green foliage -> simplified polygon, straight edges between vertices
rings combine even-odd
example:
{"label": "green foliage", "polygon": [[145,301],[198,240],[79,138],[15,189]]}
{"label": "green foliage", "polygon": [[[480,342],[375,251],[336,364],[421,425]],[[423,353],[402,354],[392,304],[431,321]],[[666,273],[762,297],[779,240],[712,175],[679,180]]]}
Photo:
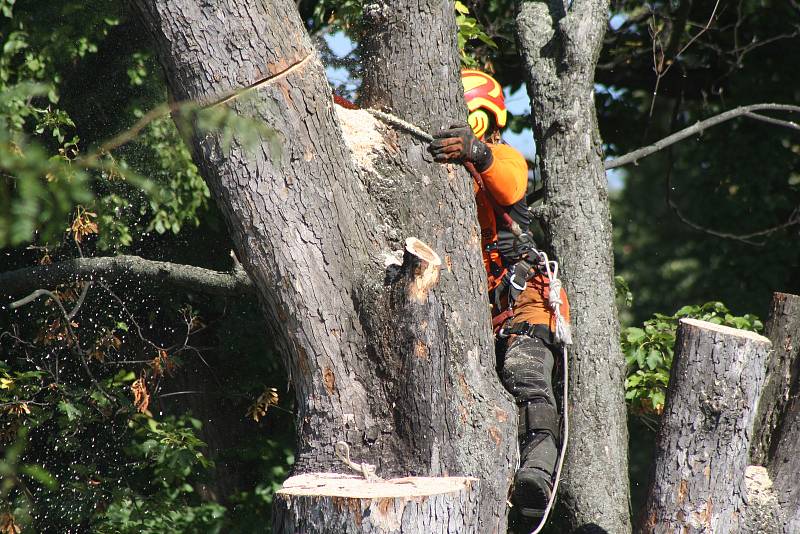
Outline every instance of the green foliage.
{"label": "green foliage", "polygon": [[197,481],[197,474],[204,472],[212,465],[201,450],[206,446],[195,434],[201,427],[201,422],[186,415],[179,417],[167,417],[159,421],[143,415],[136,415],[130,419],[129,426],[133,428],[133,439],[126,452],[135,467],[126,480],[127,485],[114,490],[110,505],[98,519],[95,528],[95,532],[122,533],[155,533],[218,532],[222,530],[225,508],[214,502],[202,502],[191,482]]}
{"label": "green foliage", "polygon": [[[286,407],[274,406],[258,425],[245,419],[245,411],[269,380],[283,381],[263,337],[255,336],[252,318],[260,316],[248,299],[234,306],[184,293],[178,298],[159,287],[155,296],[146,283],[94,285],[80,301],[81,286],[52,288],[65,307],[77,313],[68,321],[51,299],[43,299],[12,312],[0,313],[0,447],[16,456],[0,464],[3,474],[0,525],[13,524],[31,532],[177,532],[260,531],[269,521],[268,503],[275,485],[287,474],[291,460],[292,425]],[[202,109],[191,102],[174,111],[184,131],[180,132],[168,114],[166,89],[151,51],[139,37],[143,32],[115,0],[62,3],[46,11],[35,5],[0,1],[2,48],[0,55],[0,247],[9,247],[0,271],[124,248],[221,269],[230,268],[229,241],[183,138],[200,133],[217,142],[220,152],[251,149],[263,141],[276,159],[283,157],[281,139],[258,118],[259,111],[245,93],[233,103]],[[185,365],[187,376],[212,375],[196,395],[213,396],[227,407],[225,417],[204,413],[192,418],[174,397],[159,397]],[[236,431],[225,442],[237,445],[235,453],[207,447],[204,437],[221,423]],[[234,321],[246,334],[200,323],[196,309],[218,318],[244,307]],[[233,480],[232,495],[216,493],[226,473],[214,463],[219,459],[248,473]],[[150,115],[139,133],[127,130],[153,108],[164,112]],[[186,345],[197,331],[204,331],[203,351]],[[212,429],[201,427],[200,420],[212,422]]]}
{"label": "green foliage", "polygon": [[[34,25],[40,21],[33,12],[20,12],[0,29],[6,37],[0,57],[0,146],[0,247],[14,246],[33,241],[51,243],[61,241],[78,205],[96,216],[93,240],[100,251],[119,250],[134,245],[135,239],[150,232],[178,234],[186,225],[197,226],[208,208],[209,192],[172,120],[166,115],[149,123],[141,136],[123,135],[109,149],[101,138],[83,140],[75,133],[80,129],[68,110],[60,107],[59,88],[72,89],[60,71],[66,57],[75,62],[88,61],[92,54],[100,54],[109,29],[120,25],[117,1],[98,1],[99,11],[89,16],[95,25],[79,30],[87,14],[83,5],[64,6],[65,21],[60,21],[48,38]],[[235,141],[247,150],[265,138],[274,157],[280,157],[281,143],[276,132],[257,119],[241,116],[226,104],[204,109],[190,102],[177,109],[180,121],[192,130],[219,136],[222,150],[227,152]],[[118,62],[116,77],[132,91],[140,91],[148,97],[127,110],[112,110],[130,119],[116,122],[128,125],[144,116],[143,109],[156,107],[166,96],[162,80],[154,75],[150,51],[135,50],[125,61]],[[69,105],[83,104],[67,91]],[[71,81],[79,69],[70,64]],[[79,115],[92,111],[77,107]],[[100,146],[82,155],[90,145]],[[238,98],[244,103],[248,95]]]}
{"label": "green foliage", "polygon": [[622,348],[628,368],[625,384],[626,392],[626,399],[635,414],[660,414],[663,410],[666,392],[673,360],[677,326],[681,318],[692,318],[730,327],[758,332],[763,328],[761,321],[753,315],[734,316],[722,302],[709,302],[702,305],[684,306],[671,316],[655,313],[654,317],[644,322],[643,327],[628,327],[623,329],[621,336]]}
{"label": "green foliage", "polygon": [[13,6],[16,0],[0,0],[0,14],[10,19],[13,15]]}
{"label": "green foliage", "polygon": [[633,295],[627,282],[624,277],[618,275],[614,277],[615,293],[617,300],[625,307],[630,307],[633,302]]}
{"label": "green foliage", "polygon": [[[328,31],[345,31],[351,38],[356,39],[358,35],[365,5],[364,0],[322,0],[314,3],[310,10],[310,28],[311,32],[318,31],[324,28]],[[470,14],[470,9],[464,2],[456,1],[455,6],[458,35],[458,48],[460,53],[462,66],[470,68],[479,68],[484,62],[485,54],[481,57],[475,55],[470,49],[472,44],[477,41],[492,49],[497,49],[497,44],[483,28],[480,22]]]}
{"label": "green foliage", "polygon": [[474,17],[470,16],[470,10],[463,2],[455,1],[455,8],[457,13],[456,17],[456,21],[458,29],[458,46],[461,56],[461,62],[463,66],[471,68],[479,68],[480,64],[478,58],[468,52],[468,43],[474,40],[478,40],[491,48],[496,49],[498,44],[481,28],[478,22]]}
{"label": "green foliage", "polygon": [[[186,224],[199,225],[200,215],[207,209],[210,193],[198,170],[191,160],[190,151],[180,137],[173,121],[168,117],[163,117],[152,122],[135,141],[135,145],[122,151],[126,161],[140,168],[151,169],[149,176],[160,188],[160,194],[151,196],[139,204],[136,197],[121,191],[124,196],[114,197],[114,211],[104,210],[107,217],[104,221],[113,231],[139,234],[155,230],[159,234],[170,232],[177,235]],[[120,245],[130,245],[130,239],[120,240]],[[118,214],[126,211],[130,216],[121,219]],[[139,118],[144,114],[137,109],[134,115]],[[137,204],[135,211],[131,205],[132,201]]]}
{"label": "green foliage", "polygon": [[342,30],[347,31],[357,28],[363,15],[364,0],[321,0],[313,3],[310,9],[311,19],[310,31],[318,31],[324,27],[332,31]]}
{"label": "green foliage", "polygon": [[[157,298],[132,290],[124,311],[112,293],[91,291],[66,329],[61,310],[50,301],[40,301],[0,318],[0,353],[10,358],[0,361],[0,444],[8,453],[0,468],[3,475],[0,515],[10,513],[17,525],[35,532],[65,532],[77,529],[106,533],[257,531],[270,522],[268,504],[278,483],[286,477],[292,461],[291,424],[285,417],[286,407],[275,404],[258,425],[247,420],[246,408],[264,387],[264,376],[280,380],[277,361],[265,356],[264,339],[251,334],[264,326],[253,322],[255,303],[239,302],[228,311],[209,311],[206,301],[185,305],[181,299],[171,303],[165,294]],[[208,368],[214,389],[190,393],[216,396],[233,409],[235,425],[204,414],[202,419],[244,432],[235,448],[209,451],[200,419],[184,411],[161,413],[173,398],[159,399],[159,388],[171,389],[173,376],[184,371],[190,376]],[[214,495],[217,459],[227,465],[242,465],[249,478],[231,495]],[[215,353],[192,358],[194,349],[181,343],[213,330],[214,336],[205,339],[217,347]],[[67,309],[75,308],[80,288],[61,288],[56,294]],[[166,351],[143,336],[141,321],[149,320],[147,332],[160,331]],[[218,326],[208,327],[198,313],[223,314]],[[154,311],[166,319],[154,319]]]}
{"label": "green foliage", "polygon": [[[70,165],[68,159],[62,155],[49,156],[41,144],[31,140],[19,132],[22,126],[28,120],[37,117],[36,110],[22,104],[26,98],[46,94],[46,87],[28,83],[0,88],[0,191],[0,247],[20,245],[30,240],[37,230],[45,241],[61,235],[65,229],[63,216],[70,212],[76,204],[89,202],[92,197],[87,187],[88,177],[85,172]],[[58,131],[58,121],[53,120],[48,123],[55,137],[62,137]],[[41,123],[36,127],[44,131],[48,126]]]}

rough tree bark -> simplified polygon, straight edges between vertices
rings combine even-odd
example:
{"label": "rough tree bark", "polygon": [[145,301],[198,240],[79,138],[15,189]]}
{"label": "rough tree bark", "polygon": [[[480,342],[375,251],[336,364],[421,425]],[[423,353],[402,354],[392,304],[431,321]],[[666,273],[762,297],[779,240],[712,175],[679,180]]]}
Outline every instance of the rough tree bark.
{"label": "rough tree bark", "polygon": [[800,387],[795,383],[775,447],[775,451],[770,461],[768,468],[778,500],[786,518],[784,527],[787,534],[800,532],[800,486],[797,479],[800,472]]}
{"label": "rough tree bark", "polygon": [[[259,149],[247,153],[235,139],[230,152],[222,151],[221,134],[195,134],[191,140],[194,156],[225,218],[239,258],[252,280],[297,393],[298,473],[344,470],[334,455],[334,444],[341,439],[349,444],[355,459],[377,464],[380,476],[467,474],[481,479],[476,531],[501,532],[505,530],[507,492],[516,460],[515,409],[497,379],[471,185],[465,172],[430,164],[419,141],[388,132],[383,140],[383,156],[369,171],[359,168],[345,143],[332,105],[329,86],[292,1],[224,0],[211,4],[188,0],[133,0],[153,38],[174,99],[206,103],[243,88],[257,86],[245,96],[225,103],[238,113],[257,118],[275,130]],[[393,31],[415,36],[401,52],[390,48],[376,50],[378,60],[394,64],[396,52],[406,59],[395,64],[397,70],[412,68],[410,58],[419,58],[412,72],[394,73],[427,88],[435,81],[442,92],[420,91],[414,96],[415,111],[432,116],[462,116],[452,1],[402,1],[380,4],[377,14]],[[422,293],[409,292],[408,269],[384,266],[384,257],[413,234],[442,258],[440,279]],[[400,24],[411,13],[417,14],[416,27]],[[286,70],[274,83],[258,83]],[[434,58],[425,54],[440,47]]]}
{"label": "rough tree bark", "polygon": [[751,461],[758,465],[767,465],[770,458],[770,444],[781,422],[791,395],[792,387],[796,388],[800,371],[800,344],[797,339],[800,335],[800,297],[783,293],[774,293],[764,335],[772,341],[774,349],[767,362],[766,379],[759,405],[754,428],[754,437],[751,452]]}
{"label": "rough tree bark", "polygon": [[606,176],[603,168],[601,142],[596,122],[593,88],[594,72],[605,30],[608,8],[608,0],[573,0],[568,9],[562,0],[550,0],[546,2],[518,1],[517,38],[524,59],[533,114],[533,125],[545,191],[545,204],[540,214],[549,247],[560,262],[571,305],[575,344],[570,350],[570,409],[571,428],[562,494],[572,528],[594,523],[614,534],[630,531],[626,414],[624,400],[624,364],[619,345],[619,328],[614,297],[612,239]]}
{"label": "rough tree bark", "polygon": [[759,406],[759,426],[755,433],[756,443],[751,451],[753,461],[766,465],[779,503],[785,517],[784,532],[789,533],[800,532],[800,486],[796,480],[800,470],[800,341],[800,296],[775,293],[765,333],[771,340],[775,349],[767,368],[767,381]]}
{"label": "rough tree bark", "polygon": [[643,533],[685,533],[718,532],[735,533],[740,531],[746,495],[745,472],[749,462],[749,449],[757,401],[764,381],[764,365],[772,343],[766,338],[754,333],[691,319],[682,319],[678,328],[674,358],[664,411],[658,436],[654,467],[641,529]]}

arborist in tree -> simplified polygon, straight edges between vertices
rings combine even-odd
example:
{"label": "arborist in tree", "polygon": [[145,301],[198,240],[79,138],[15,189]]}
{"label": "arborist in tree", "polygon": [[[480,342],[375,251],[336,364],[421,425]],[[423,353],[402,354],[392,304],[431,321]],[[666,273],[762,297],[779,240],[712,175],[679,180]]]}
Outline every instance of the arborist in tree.
{"label": "arborist in tree", "polygon": [[[526,233],[531,219],[525,199],[528,181],[527,163],[520,153],[500,140],[500,132],[507,120],[502,88],[491,76],[476,70],[463,70],[462,77],[469,114],[467,124],[457,125],[436,133],[428,148],[438,163],[463,163],[467,168],[474,167],[473,184],[482,239],[483,258],[488,277],[488,287],[496,336],[498,340],[498,364],[501,381],[517,402],[519,413],[520,466],[515,477],[512,502],[523,518],[541,518],[553,490],[554,471],[558,457],[559,415],[552,384],[554,362],[559,350],[555,340],[556,318],[550,304],[550,282],[536,254],[534,240]],[[561,313],[569,325],[569,309],[565,293],[560,289]]]}

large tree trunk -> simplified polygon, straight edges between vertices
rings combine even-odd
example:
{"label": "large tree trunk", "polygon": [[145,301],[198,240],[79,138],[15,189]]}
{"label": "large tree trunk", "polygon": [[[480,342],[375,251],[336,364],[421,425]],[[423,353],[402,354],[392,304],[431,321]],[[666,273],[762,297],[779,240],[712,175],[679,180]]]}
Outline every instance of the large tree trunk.
{"label": "large tree trunk", "polygon": [[[477,520],[480,533],[505,530],[506,496],[516,460],[515,413],[511,400],[497,380],[472,190],[465,172],[429,164],[423,146],[416,140],[389,132],[377,136],[379,157],[361,170],[343,140],[322,66],[314,53],[292,1],[226,0],[211,5],[190,0],[134,0],[154,40],[174,99],[213,103],[221,95],[258,84],[255,90],[225,103],[240,114],[260,119],[274,131],[254,152],[245,151],[236,135],[229,154],[222,149],[222,133],[196,133],[192,140],[194,156],[226,220],[239,258],[253,281],[298,396],[296,472],[338,471],[343,468],[334,455],[334,443],[346,440],[355,457],[377,465],[380,476],[457,475],[477,476],[481,480]],[[418,113],[433,116],[464,115],[459,91],[452,2],[426,1],[383,4],[379,15],[393,21],[415,12],[415,28],[391,27],[417,35],[401,53],[409,57],[395,68],[410,68],[410,58],[427,58],[423,51],[449,41],[448,48],[413,72],[396,73],[430,87],[435,82],[443,92],[417,91],[413,102]],[[383,259],[409,236],[418,236],[441,260],[432,279],[407,254],[405,267],[386,269]],[[392,63],[391,48],[377,51],[382,62]],[[271,84],[259,82],[297,65]]]}
{"label": "large tree trunk", "polygon": [[678,329],[674,359],[664,412],[658,436],[655,462],[642,527],[644,533],[687,533],[716,532],[737,533],[744,525],[742,518],[746,495],[745,472],[749,462],[749,450],[756,405],[765,377],[764,365],[771,345],[768,339],[754,333],[690,319],[682,319]]}
{"label": "large tree trunk", "polygon": [[607,187],[593,97],[594,72],[604,33],[608,10],[608,0],[577,0],[565,11],[566,1],[552,0],[546,2],[520,1],[517,21],[518,41],[523,54],[532,106],[534,131],[545,190],[545,205],[541,213],[543,226],[551,249],[560,263],[571,306],[575,345],[570,348],[570,410],[571,428],[562,494],[573,527],[594,523],[615,534],[630,531],[627,449],[627,425],[624,398],[624,364],[619,345],[619,329],[614,296],[612,239]]}

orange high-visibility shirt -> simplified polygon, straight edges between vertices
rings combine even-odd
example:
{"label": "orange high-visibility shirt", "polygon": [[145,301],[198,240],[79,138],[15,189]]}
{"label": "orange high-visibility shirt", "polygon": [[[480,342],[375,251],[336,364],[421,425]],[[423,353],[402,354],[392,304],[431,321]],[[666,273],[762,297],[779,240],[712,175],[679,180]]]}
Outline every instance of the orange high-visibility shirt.
{"label": "orange high-visibility shirt", "polygon": [[[498,285],[502,276],[494,276],[491,269],[494,263],[496,271],[503,271],[499,253],[495,250],[487,251],[487,246],[497,241],[497,221],[493,207],[487,195],[491,195],[499,206],[510,206],[521,200],[525,196],[528,179],[528,171],[527,164],[523,156],[511,146],[502,144],[489,144],[493,157],[493,163],[481,175],[484,186],[483,191],[473,182],[479,222],[481,230],[483,257],[491,292]],[[555,320],[548,303],[549,295],[549,285],[544,277],[539,275],[528,282],[526,289],[518,298],[514,307],[514,323],[525,321],[532,324],[544,324],[555,330]],[[561,293],[561,314],[569,322],[569,305],[563,287]]]}

